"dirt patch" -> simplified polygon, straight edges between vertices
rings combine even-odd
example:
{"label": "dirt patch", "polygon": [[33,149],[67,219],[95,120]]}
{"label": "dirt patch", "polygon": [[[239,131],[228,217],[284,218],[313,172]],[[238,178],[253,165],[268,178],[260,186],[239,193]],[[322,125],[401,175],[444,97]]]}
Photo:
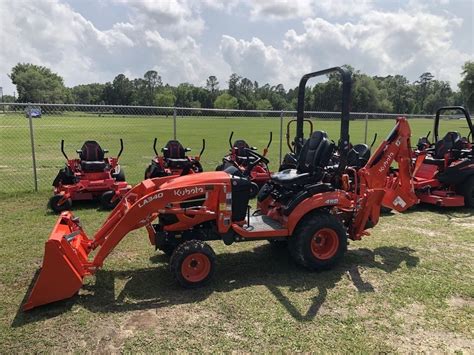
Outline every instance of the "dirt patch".
{"label": "dirt patch", "polygon": [[[396,315],[401,321],[404,334],[394,336],[390,338],[393,346],[400,352],[426,352],[430,353],[441,352],[452,352],[461,351],[471,353],[474,348],[474,339],[470,339],[457,333],[440,330],[431,330],[425,329],[424,315],[425,311],[425,307],[419,303],[414,303],[397,312]],[[458,303],[460,302],[457,298],[454,302]]]}
{"label": "dirt patch", "polygon": [[467,299],[460,297],[454,296],[447,301],[448,305],[454,308],[458,308],[469,307],[474,308],[474,300],[470,298],[468,299]]}

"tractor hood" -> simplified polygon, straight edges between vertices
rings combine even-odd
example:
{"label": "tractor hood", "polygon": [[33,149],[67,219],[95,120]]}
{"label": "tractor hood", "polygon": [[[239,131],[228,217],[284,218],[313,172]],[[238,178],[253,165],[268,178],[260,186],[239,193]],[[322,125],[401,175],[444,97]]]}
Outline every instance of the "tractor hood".
{"label": "tractor hood", "polygon": [[[226,184],[230,183],[231,176],[227,172],[217,171],[215,172],[204,172],[197,174],[193,174],[182,176],[173,177],[162,183],[160,186],[161,189],[168,189],[190,187],[197,185],[210,184],[208,185],[219,184]],[[155,181],[163,178],[156,178]]]}

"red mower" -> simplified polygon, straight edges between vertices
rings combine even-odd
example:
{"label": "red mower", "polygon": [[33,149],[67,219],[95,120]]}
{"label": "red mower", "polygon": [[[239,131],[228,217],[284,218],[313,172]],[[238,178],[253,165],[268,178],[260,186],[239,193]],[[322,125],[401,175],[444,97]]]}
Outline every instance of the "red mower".
{"label": "red mower", "polygon": [[203,170],[200,159],[205,149],[205,139],[202,140],[202,148],[198,156],[192,157],[187,156],[185,153],[191,151],[191,148],[184,148],[180,142],[176,140],[171,140],[161,149],[162,155],[158,153],[156,148],[157,138],[154,138],[153,149],[156,155],[152,160],[150,165],[145,169],[145,179],[175,175],[179,176],[197,173],[201,173]]}
{"label": "red mower", "polygon": [[[463,106],[447,106],[437,110],[434,122],[434,141],[430,142],[428,136],[419,138],[417,149],[414,154],[414,168],[413,175],[415,191],[421,202],[446,207],[464,206],[474,208],[474,146],[470,139],[474,133],[472,121],[468,111]],[[468,134],[463,137],[457,131],[448,132],[440,139],[439,131],[440,115],[446,111],[453,111],[462,112],[466,121]]]}
{"label": "red mower", "polygon": [[[287,243],[290,254],[297,263],[311,270],[324,270],[332,267],[342,260],[347,249],[348,239],[359,240],[378,222],[381,202],[386,190],[376,187],[379,180],[383,183],[390,165],[404,157],[409,149],[410,128],[406,119],[399,118],[394,129],[365,166],[358,170],[346,166],[349,149],[349,104],[352,80],[350,71],[337,67],[304,75],[300,82],[298,96],[298,128],[303,124],[305,85],[310,78],[335,72],[340,73],[343,83],[341,127],[338,151],[340,155],[337,167],[329,164],[336,145],[322,132],[314,132],[296,152],[298,157],[297,168],[276,173],[260,192],[256,211],[252,215],[248,206],[251,192],[251,172],[265,157],[248,148],[244,152],[253,158],[243,173],[238,169],[231,173],[225,171],[209,172],[184,176],[168,176],[158,179],[146,179],[132,189],[121,201],[92,238],[88,237],[78,218],[66,211],[61,214],[46,244],[43,266],[22,309],[28,310],[38,306],[71,297],[82,287],[84,278],[95,274],[115,247],[131,231],[145,226],[151,244],[170,254],[170,269],[177,282],[185,288],[200,287],[210,281],[216,270],[216,256],[207,240],[221,240],[227,245],[240,242],[264,240]],[[244,264],[235,266],[245,269],[259,266]],[[302,128],[296,138],[297,142],[303,142]]]}
{"label": "red mower", "polygon": [[66,166],[60,170],[53,182],[54,190],[54,194],[49,201],[49,205],[52,210],[57,213],[71,209],[72,205],[72,201],[85,200],[91,200],[99,198],[104,209],[111,209],[115,207],[121,199],[131,188],[125,180],[125,175],[123,170],[118,163],[121,154],[123,150],[123,142],[120,138],[120,150],[116,158],[112,157],[103,157],[109,151],[102,149],[97,141],[86,141],[83,145],[81,149],[76,151],[79,155],[79,159],[69,159],[64,150],[64,140],[61,141],[61,151],[67,161]]}
{"label": "red mower", "polygon": [[234,132],[231,132],[229,139],[230,153],[223,158],[222,163],[216,167],[215,171],[226,171],[232,173],[239,171],[242,173],[248,171],[252,185],[251,194],[251,198],[254,198],[257,194],[259,190],[271,177],[271,173],[268,167],[269,161],[266,157],[270,145],[272,141],[272,132],[270,132],[269,140],[267,145],[263,150],[261,157],[259,160],[258,164],[253,164],[257,158],[249,152],[257,150],[256,146],[251,148],[245,140],[236,140],[232,145],[232,139]]}

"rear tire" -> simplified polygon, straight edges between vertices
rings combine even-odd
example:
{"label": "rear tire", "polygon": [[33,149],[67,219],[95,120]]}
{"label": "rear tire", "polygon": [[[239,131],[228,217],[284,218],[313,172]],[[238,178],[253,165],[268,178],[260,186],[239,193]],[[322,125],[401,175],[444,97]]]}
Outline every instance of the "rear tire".
{"label": "rear tire", "polygon": [[115,198],[112,202],[112,200],[115,196],[115,192],[113,191],[105,191],[101,196],[100,201],[103,209],[108,210],[114,209],[120,201],[120,198]]}
{"label": "rear tire", "polygon": [[64,211],[69,210],[72,208],[72,201],[70,198],[65,201],[60,205],[59,206],[59,201],[64,197],[61,195],[55,195],[50,198],[48,205],[55,213],[60,213]]}
{"label": "rear tire", "polygon": [[474,208],[474,176],[470,176],[464,183],[461,187],[461,193],[464,197],[465,205],[465,207]]}
{"label": "rear tire", "polygon": [[335,216],[322,212],[316,212],[306,217],[300,222],[289,240],[289,245],[290,253],[297,263],[311,270],[325,270],[331,268],[342,259],[347,249],[347,234],[345,228]]}
{"label": "rear tire", "polygon": [[202,286],[209,282],[215,271],[215,261],[216,257],[214,252],[208,244],[199,240],[191,240],[182,243],[176,248],[171,257],[170,264],[170,269],[176,279],[180,285],[186,288],[197,288]]}

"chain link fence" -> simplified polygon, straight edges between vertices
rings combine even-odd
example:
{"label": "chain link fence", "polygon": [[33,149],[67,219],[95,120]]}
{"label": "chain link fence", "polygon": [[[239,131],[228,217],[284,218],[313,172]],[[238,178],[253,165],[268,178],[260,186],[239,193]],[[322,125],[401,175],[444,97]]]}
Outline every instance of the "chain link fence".
{"label": "chain link fence", "polygon": [[[268,156],[271,162],[271,169],[276,170],[284,154],[288,151],[286,134],[288,122],[295,117],[296,112],[290,111],[228,110],[167,107],[40,104],[16,104],[0,104],[0,192],[34,191],[51,189],[51,184],[59,169],[63,167],[65,160],[60,150],[60,141],[65,140],[65,151],[70,158],[77,156],[76,150],[87,140],[97,140],[104,149],[109,149],[108,156],[116,156],[120,146],[120,137],[124,142],[124,150],[120,162],[129,183],[136,184],[143,179],[145,169],[154,155],[153,146],[154,137],[158,138],[157,151],[171,139],[178,139],[184,146],[192,148],[191,155],[197,155],[201,149],[202,139],[206,139],[206,147],[201,160],[204,170],[214,170],[229,150],[229,134],[234,131],[233,140],[243,139],[260,151],[268,144],[270,132],[274,133]],[[396,114],[366,113],[351,113],[351,143],[371,142],[376,132],[379,143],[393,127]],[[314,130],[325,130],[334,141],[338,141],[340,112],[306,112],[305,117],[312,122]],[[403,115],[409,117],[414,138],[425,134],[432,128],[432,115]],[[293,138],[296,126],[291,124],[289,137]],[[452,130],[456,130],[456,125],[451,124]],[[308,135],[309,124],[305,128]]]}

